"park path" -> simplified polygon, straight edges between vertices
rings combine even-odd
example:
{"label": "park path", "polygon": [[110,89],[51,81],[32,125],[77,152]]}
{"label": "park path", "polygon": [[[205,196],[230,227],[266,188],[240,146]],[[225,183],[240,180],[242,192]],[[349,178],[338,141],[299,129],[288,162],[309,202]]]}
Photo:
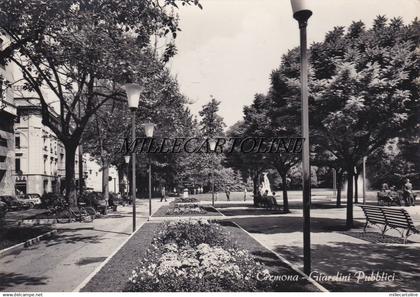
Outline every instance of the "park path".
{"label": "park path", "polygon": [[[112,213],[104,218],[95,219],[92,223],[57,224],[56,226],[59,231],[57,235],[16,253],[0,258],[0,291],[65,292],[72,291],[128,238],[132,230],[132,206],[120,207],[116,213]],[[147,220],[148,205],[146,201],[137,201],[137,227]],[[153,212],[166,203],[153,200]]]}
{"label": "park path", "polygon": [[[346,208],[334,209],[312,209],[311,214],[311,251],[313,278],[317,281],[316,276],[323,275],[334,276],[338,274],[345,275],[351,275],[353,281],[349,282],[336,281],[318,282],[323,286],[332,291],[372,291],[376,292],[387,291],[420,291],[420,269],[417,262],[420,257],[420,234],[409,236],[409,244],[402,244],[399,233],[393,230],[388,232],[384,240],[377,228],[368,228],[367,233],[363,234],[364,216],[360,208],[354,207],[355,228],[347,231],[344,225]],[[265,246],[279,254],[302,270],[303,256],[302,211],[294,209],[290,214],[274,216],[246,217],[231,216],[232,220],[248,231],[250,235]],[[372,272],[391,276],[395,274],[393,280],[362,280],[357,283],[355,273],[362,271],[369,276]],[[407,208],[416,226],[420,230],[420,206]]]}

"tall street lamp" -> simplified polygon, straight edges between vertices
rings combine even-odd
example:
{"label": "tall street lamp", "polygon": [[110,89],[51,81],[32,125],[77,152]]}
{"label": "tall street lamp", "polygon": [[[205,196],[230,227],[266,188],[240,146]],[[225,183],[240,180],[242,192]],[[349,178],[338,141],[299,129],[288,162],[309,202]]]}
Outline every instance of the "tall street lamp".
{"label": "tall street lamp", "polygon": [[366,204],[366,163],[367,157],[365,157],[367,156],[363,157],[363,169],[362,173],[363,181],[363,204]]}
{"label": "tall street lamp", "polygon": [[[152,187],[151,176],[151,163],[150,154],[148,158],[149,166],[148,171],[149,199],[149,220],[150,220],[152,213],[152,192],[151,185]],[[153,123],[149,122],[144,124],[143,125],[146,137],[151,139],[153,137],[155,125]]]}
{"label": "tall street lamp", "polygon": [[127,164],[127,197],[129,193],[129,168],[130,156],[127,151],[127,155],[124,156],[125,164]]}
{"label": "tall street lamp", "polygon": [[[134,83],[130,83],[123,86],[127,94],[128,104],[132,114],[132,141],[136,141],[135,125],[136,127],[136,111],[138,107],[140,96],[142,89],[140,85]],[[131,156],[132,166],[132,193],[133,215],[133,233],[136,229],[136,183],[135,160],[135,153],[134,149]]]}
{"label": "tall street lamp", "polygon": [[304,143],[302,153],[303,181],[303,243],[304,265],[304,272],[309,275],[311,271],[310,246],[310,215],[311,199],[310,176],[309,137],[309,124],[308,101],[308,68],[307,45],[307,40],[306,29],[308,20],[312,14],[312,12],[308,7],[308,0],[291,0],[293,13],[293,17],[298,21],[300,30],[300,44],[301,66],[300,76],[301,84],[302,117],[302,135],[304,139]]}
{"label": "tall street lamp", "polygon": [[[215,194],[214,176],[214,163],[213,156],[211,161],[212,163],[212,172],[211,176],[212,182],[212,205],[214,208],[215,204],[214,206],[215,200],[214,202]],[[216,140],[214,139],[210,139],[209,142],[209,147],[212,152],[215,152],[216,144]]]}

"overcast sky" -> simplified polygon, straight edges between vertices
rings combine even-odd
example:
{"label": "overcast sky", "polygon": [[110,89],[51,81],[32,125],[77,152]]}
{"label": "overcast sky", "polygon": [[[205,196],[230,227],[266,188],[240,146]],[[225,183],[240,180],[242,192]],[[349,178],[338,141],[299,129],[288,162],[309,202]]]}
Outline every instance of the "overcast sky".
{"label": "overcast sky", "polygon": [[[180,8],[180,32],[176,41],[178,53],[169,64],[170,69],[178,78],[182,91],[194,102],[190,107],[193,113],[197,114],[203,104],[209,101],[210,95],[214,95],[221,103],[220,115],[224,117],[226,124],[231,125],[242,118],[242,107],[252,102],[255,93],[266,93],[269,86],[269,75],[280,63],[281,56],[300,42],[297,23],[292,17],[290,0],[201,0],[203,11],[195,7]],[[390,17],[401,16],[406,23],[411,21],[420,14],[420,0],[310,0],[313,12],[308,27],[308,37],[310,43],[323,40],[325,34],[335,26],[347,26],[353,21],[362,20],[370,27],[374,18],[380,14]]]}

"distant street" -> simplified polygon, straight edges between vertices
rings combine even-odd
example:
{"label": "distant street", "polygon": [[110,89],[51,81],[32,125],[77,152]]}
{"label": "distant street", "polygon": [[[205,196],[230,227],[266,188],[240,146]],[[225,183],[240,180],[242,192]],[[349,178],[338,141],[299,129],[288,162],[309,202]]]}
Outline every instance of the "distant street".
{"label": "distant street", "polygon": [[[58,233],[55,237],[41,242],[20,252],[0,258],[0,291],[32,291],[51,292],[72,291],[92,272],[132,233],[132,217],[131,206],[122,207],[115,213],[111,213],[103,218],[95,219],[93,223],[57,224]],[[148,204],[146,200],[137,203],[137,227],[147,219]],[[164,203],[153,201],[154,211]]]}

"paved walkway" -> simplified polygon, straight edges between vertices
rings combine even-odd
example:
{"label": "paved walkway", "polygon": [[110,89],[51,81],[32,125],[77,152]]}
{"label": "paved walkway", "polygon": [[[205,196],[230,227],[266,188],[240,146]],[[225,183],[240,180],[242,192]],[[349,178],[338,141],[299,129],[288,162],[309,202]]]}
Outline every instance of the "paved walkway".
{"label": "paved walkway", "polygon": [[[354,210],[355,229],[346,230],[345,221],[346,209],[313,209],[311,213],[311,246],[313,279],[318,275],[336,276],[338,274],[351,276],[352,281],[320,281],[321,285],[332,291],[420,291],[420,269],[417,262],[420,257],[420,235],[409,236],[409,244],[403,245],[399,233],[395,231],[387,232],[388,236],[382,237],[376,228],[369,228],[367,233],[363,234],[364,215],[357,206]],[[274,216],[246,217],[231,216],[230,218],[251,234],[254,238],[282,256],[298,267],[302,269],[303,256],[302,212],[294,209],[292,213]],[[356,274],[369,276],[378,273],[385,277],[390,276],[392,280],[361,280],[356,283]],[[420,206],[407,208],[414,221],[415,225],[420,225]]]}
{"label": "paved walkway", "polygon": [[[120,207],[116,213],[112,213],[105,217],[96,219],[91,223],[56,224],[56,228],[60,230],[58,235],[50,239],[42,241],[38,244],[23,250],[23,251],[0,258],[0,291],[29,291],[48,292],[61,291],[68,292],[74,289],[111,254],[132,232],[132,217],[131,206]],[[148,202],[140,199],[137,204],[137,227],[147,220]],[[153,211],[167,203],[153,200]]]}

